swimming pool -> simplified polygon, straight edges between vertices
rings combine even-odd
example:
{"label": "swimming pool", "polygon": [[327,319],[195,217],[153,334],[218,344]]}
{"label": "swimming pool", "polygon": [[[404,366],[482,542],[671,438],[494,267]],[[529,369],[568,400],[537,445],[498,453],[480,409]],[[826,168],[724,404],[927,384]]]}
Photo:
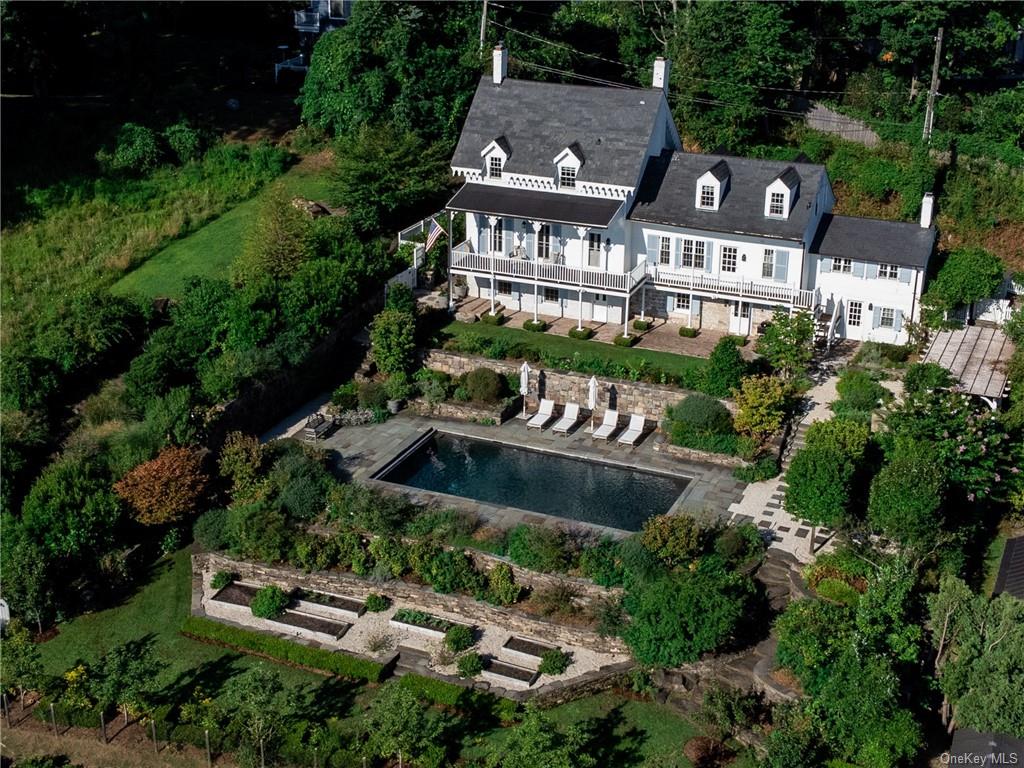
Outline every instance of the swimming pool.
{"label": "swimming pool", "polygon": [[690,482],[687,478],[670,476],[619,466],[525,449],[504,444],[441,433],[437,433],[396,464],[385,468],[376,478],[387,482],[555,516],[567,519],[632,531],[639,530],[646,518],[668,512]]}

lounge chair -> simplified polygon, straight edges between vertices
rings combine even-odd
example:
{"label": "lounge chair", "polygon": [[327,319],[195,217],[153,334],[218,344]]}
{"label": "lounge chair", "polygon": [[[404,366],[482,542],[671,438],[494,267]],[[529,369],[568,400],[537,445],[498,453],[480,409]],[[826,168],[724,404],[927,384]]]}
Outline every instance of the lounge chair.
{"label": "lounge chair", "polygon": [[627,428],[619,437],[617,442],[620,444],[634,446],[644,431],[645,423],[645,417],[640,414],[632,414]]}
{"label": "lounge chair", "polygon": [[565,407],[562,417],[553,427],[553,432],[567,434],[579,421],[579,412],[580,408],[579,404],[570,402]]}
{"label": "lounge chair", "polygon": [[542,398],[538,410],[527,423],[527,429],[532,428],[543,429],[554,417],[553,408],[554,410],[554,401]]}
{"label": "lounge chair", "polygon": [[592,439],[599,439],[608,440],[618,425],[618,414],[617,410],[609,409],[605,411],[602,422],[592,434]]}

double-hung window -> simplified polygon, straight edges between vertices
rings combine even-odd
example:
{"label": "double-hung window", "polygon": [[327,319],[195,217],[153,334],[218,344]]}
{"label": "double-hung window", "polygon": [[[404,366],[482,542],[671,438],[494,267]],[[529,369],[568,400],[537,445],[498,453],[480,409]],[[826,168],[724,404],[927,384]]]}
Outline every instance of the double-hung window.
{"label": "double-hung window", "polygon": [[700,240],[683,239],[682,243],[681,260],[681,266],[685,268],[691,268],[704,269],[705,259],[704,261],[705,242]]}
{"label": "double-hung window", "polygon": [[559,289],[547,287],[543,289],[543,300],[546,302],[559,302]]}
{"label": "double-hung window", "polygon": [[588,233],[588,266],[598,268],[601,266],[601,233]]}
{"label": "double-hung window", "polygon": [[894,308],[881,308],[879,318],[879,326],[885,328],[893,328],[895,325],[895,312]]}
{"label": "double-hung window", "polygon": [[723,246],[721,255],[722,261],[721,270],[724,272],[728,272],[735,273],[737,270],[737,248],[730,246]]}
{"label": "double-hung window", "polygon": [[501,295],[512,295],[512,283],[508,281],[497,281],[497,293]]}
{"label": "double-hung window", "polygon": [[577,173],[576,169],[570,166],[563,166],[560,168],[559,181],[559,186],[565,188],[575,188],[576,174]]}
{"label": "double-hung window", "polygon": [[785,196],[783,193],[775,192],[770,193],[769,208],[769,216],[785,216],[785,211],[784,203],[785,201]]}
{"label": "double-hung window", "polygon": [[689,312],[690,308],[690,299],[689,295],[681,294],[669,294],[669,311],[676,312]]}
{"label": "double-hung window", "polygon": [[550,225],[544,224],[539,228],[538,237],[537,255],[539,259],[547,259],[550,257],[551,235]]}
{"label": "double-hung window", "polygon": [[682,241],[681,262],[680,266],[686,268],[692,268],[694,264],[694,241],[689,239],[685,239]]}
{"label": "double-hung window", "polygon": [[659,264],[667,266],[671,265],[671,240],[667,237],[659,237]]}
{"label": "double-hung window", "polygon": [[841,273],[848,274],[852,273],[852,260],[847,258],[833,258],[831,271]]}
{"label": "double-hung window", "polygon": [[500,179],[502,174],[502,162],[500,157],[494,156],[490,156],[488,164],[488,174],[489,178]]}
{"label": "double-hung window", "polygon": [[715,204],[715,196],[714,187],[710,185],[702,185],[700,193],[700,208],[714,208]]}
{"label": "double-hung window", "polygon": [[491,227],[490,243],[491,247],[491,252],[497,254],[504,254],[503,224],[503,220],[499,217]]}
{"label": "double-hung window", "polygon": [[897,265],[893,264],[880,264],[879,267],[878,278],[883,279],[896,280],[898,277],[899,270]]}
{"label": "double-hung window", "polygon": [[772,279],[774,274],[775,256],[775,249],[765,249],[764,251],[762,267],[762,278],[768,279]]}
{"label": "double-hung window", "polygon": [[847,326],[852,327],[859,327],[862,321],[863,307],[862,302],[858,301],[850,301],[848,305],[847,318]]}

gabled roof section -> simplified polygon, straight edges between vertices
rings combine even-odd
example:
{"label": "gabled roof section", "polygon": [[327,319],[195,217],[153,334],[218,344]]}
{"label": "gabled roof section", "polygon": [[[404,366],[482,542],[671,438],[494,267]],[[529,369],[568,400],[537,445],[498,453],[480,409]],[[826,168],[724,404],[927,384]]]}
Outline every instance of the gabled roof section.
{"label": "gabled roof section", "polygon": [[580,166],[582,166],[585,160],[582,149],[578,142],[574,142],[558,153],[553,160],[553,162],[559,162],[563,156],[567,153],[574,157]]}
{"label": "gabled roof section", "polygon": [[575,142],[585,160],[576,178],[581,182],[596,182],[632,187],[639,177],[664,94],[660,89],[625,89],[529,81],[508,78],[496,86],[488,75],[481,78],[451,162],[453,167],[478,168],[481,150],[498,135],[504,136],[515,151],[506,164],[505,173],[553,177],[552,159]]}
{"label": "gabled roof section", "polygon": [[777,176],[776,179],[781,180],[788,188],[793,188],[799,185],[801,181],[801,177],[795,168],[791,164]]}
{"label": "gabled roof section", "polygon": [[935,228],[921,228],[918,223],[886,221],[878,219],[825,214],[820,221],[809,249],[810,253],[828,257],[847,258],[856,261],[893,264],[920,269],[926,268],[933,250],[937,234]]}
{"label": "gabled roof section", "polygon": [[[813,203],[826,177],[824,165],[783,162],[705,154],[666,151],[648,163],[638,190],[635,204],[628,217],[632,220],[709,231],[801,241],[813,215]],[[790,168],[799,175],[801,182],[800,196],[787,219],[764,216],[765,188]],[[717,211],[694,207],[694,192],[697,180],[712,168],[727,162],[730,178],[728,195],[723,196]]]}
{"label": "gabled roof section", "polygon": [[730,171],[728,163],[724,159],[719,161],[708,170],[719,182],[726,180],[730,175]]}
{"label": "gabled roof section", "polygon": [[492,145],[498,147],[505,155],[507,157],[511,156],[511,146],[505,136],[501,135],[496,138],[481,149],[480,154],[482,156],[490,149]]}

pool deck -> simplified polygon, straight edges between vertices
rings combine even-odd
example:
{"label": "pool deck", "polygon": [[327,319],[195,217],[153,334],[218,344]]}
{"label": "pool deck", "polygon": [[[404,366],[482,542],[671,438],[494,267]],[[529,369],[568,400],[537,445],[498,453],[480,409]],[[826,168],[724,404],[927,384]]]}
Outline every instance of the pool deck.
{"label": "pool deck", "polygon": [[494,441],[512,446],[691,479],[670,511],[686,510],[691,513],[703,513],[722,522],[729,520],[729,506],[740,501],[746,484],[736,480],[729,468],[681,461],[653,450],[654,436],[647,432],[637,447],[620,446],[614,442],[594,441],[586,430],[590,424],[583,423],[569,436],[556,435],[550,430],[527,430],[523,419],[511,419],[499,427],[418,416],[403,412],[382,424],[342,428],[318,445],[338,453],[338,468],[353,480],[380,485],[401,491],[418,501],[439,503],[472,510],[487,522],[508,528],[522,522],[589,528],[615,536],[624,536],[624,531],[518,509],[410,488],[372,479],[373,475],[431,428],[458,436]]}

